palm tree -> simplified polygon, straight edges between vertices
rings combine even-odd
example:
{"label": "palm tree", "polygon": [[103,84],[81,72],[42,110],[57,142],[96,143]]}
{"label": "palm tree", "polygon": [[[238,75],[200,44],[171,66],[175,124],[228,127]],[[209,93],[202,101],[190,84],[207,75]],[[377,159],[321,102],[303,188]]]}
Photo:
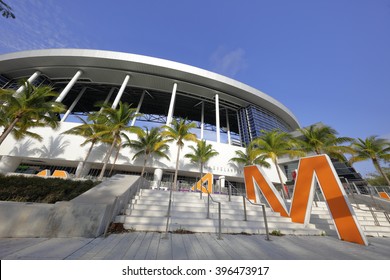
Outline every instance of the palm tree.
{"label": "palm tree", "polygon": [[122,145],[122,147],[129,147],[138,151],[133,157],[133,160],[137,158],[143,157],[143,167],[141,173],[141,177],[143,177],[148,159],[154,154],[160,157],[163,157],[169,160],[170,159],[166,152],[170,147],[166,144],[168,140],[164,140],[160,132],[160,128],[156,127],[149,130],[146,126],[144,130],[140,129],[136,132],[137,140],[132,140],[126,136],[125,141]]}
{"label": "palm tree", "polygon": [[350,160],[350,164],[358,161],[371,160],[373,164],[376,169],[386,180],[388,185],[390,186],[390,181],[383,170],[380,164],[380,160],[386,161],[390,161],[390,141],[385,139],[377,138],[377,136],[371,136],[364,139],[359,138],[353,141],[351,146],[354,152]]}
{"label": "palm tree", "polygon": [[249,143],[245,148],[245,152],[241,151],[242,150],[235,151],[236,157],[231,158],[230,161],[246,166],[251,165],[259,165],[270,169],[270,165],[266,160],[265,156],[261,154],[259,150],[255,148],[253,143]]}
{"label": "palm tree", "polygon": [[197,141],[197,145],[196,148],[192,145],[188,146],[192,151],[192,153],[189,153],[184,156],[185,158],[189,158],[192,163],[199,164],[200,166],[200,175],[201,185],[200,194],[200,198],[202,198],[202,184],[203,170],[204,164],[208,162],[211,158],[218,155],[219,153],[213,149],[211,144],[207,144],[205,140],[199,140],[201,141]]}
{"label": "palm tree", "polygon": [[2,16],[6,18],[10,18],[15,19],[15,14],[13,12],[11,7],[2,0],[0,0],[0,12],[2,15]]}
{"label": "palm tree", "polygon": [[[65,134],[76,135],[84,137],[86,140],[80,146],[84,146],[89,143],[91,144],[83,161],[81,166],[80,171],[76,176],[78,179],[81,175],[85,165],[96,143],[101,142],[108,142],[104,139],[103,139],[99,133],[100,132],[105,130],[105,124],[100,124],[97,120],[93,120],[92,123],[88,123],[83,118],[78,118],[84,123],[80,125],[70,129],[62,133]],[[89,118],[94,115],[90,114]]]}
{"label": "palm tree", "polygon": [[113,109],[106,104],[99,113],[92,116],[92,120],[95,120],[100,123],[104,124],[105,128],[97,133],[97,135],[111,143],[111,144],[103,161],[103,166],[100,174],[98,178],[100,180],[102,179],[113,150],[115,146],[121,141],[121,135],[125,132],[136,132],[138,128],[134,126],[128,126],[129,122],[135,117],[137,116],[136,112],[136,108],[131,108],[129,104],[120,102],[117,109]]}
{"label": "palm tree", "polygon": [[20,139],[26,136],[30,136],[42,141],[42,136],[27,130],[31,128],[38,127],[49,126],[53,128],[57,128],[59,124],[57,115],[65,110],[64,104],[57,102],[51,100],[59,94],[55,93],[52,87],[44,86],[40,87],[36,87],[27,82],[23,83],[24,88],[22,92],[16,95],[14,90],[0,90],[0,115],[2,119],[0,124],[4,129],[0,137],[0,146],[8,135],[12,132],[16,139]]}
{"label": "palm tree", "polygon": [[194,122],[186,123],[186,119],[182,119],[176,120],[175,118],[172,122],[172,127],[167,125],[163,126],[164,130],[161,133],[162,135],[168,142],[175,141],[178,148],[177,151],[176,166],[175,170],[173,186],[171,189],[176,188],[180,153],[181,150],[184,145],[184,141],[192,141],[196,142],[197,138],[195,134],[190,132],[190,129],[197,127]]}
{"label": "palm tree", "polygon": [[278,162],[278,158],[281,156],[287,155],[291,157],[301,156],[305,155],[305,152],[298,148],[296,140],[288,133],[276,130],[266,132],[262,131],[263,135],[253,140],[253,144],[255,145],[255,149],[266,158],[271,159],[274,164],[276,168],[279,179],[283,190],[284,190],[284,185],[279,168]]}
{"label": "palm tree", "polygon": [[348,137],[337,137],[337,131],[330,127],[325,125],[321,126],[316,125],[312,125],[307,128],[303,128],[298,130],[303,134],[303,139],[299,140],[303,147],[302,148],[307,152],[313,152],[317,154],[328,154],[331,158],[335,158],[343,162],[347,161],[343,153],[350,153],[352,149],[348,146],[339,145],[354,140]]}

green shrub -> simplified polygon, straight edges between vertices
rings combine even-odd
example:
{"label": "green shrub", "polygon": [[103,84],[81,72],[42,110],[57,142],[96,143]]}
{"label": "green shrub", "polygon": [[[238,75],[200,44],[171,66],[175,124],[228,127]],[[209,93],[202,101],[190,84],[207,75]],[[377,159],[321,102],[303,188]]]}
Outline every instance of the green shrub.
{"label": "green shrub", "polygon": [[8,176],[0,175],[0,201],[7,201],[29,202],[46,203],[54,203],[58,201],[68,201],[85,192],[96,185],[97,183],[90,180],[84,181],[76,181],[57,178],[24,177],[22,176]]}

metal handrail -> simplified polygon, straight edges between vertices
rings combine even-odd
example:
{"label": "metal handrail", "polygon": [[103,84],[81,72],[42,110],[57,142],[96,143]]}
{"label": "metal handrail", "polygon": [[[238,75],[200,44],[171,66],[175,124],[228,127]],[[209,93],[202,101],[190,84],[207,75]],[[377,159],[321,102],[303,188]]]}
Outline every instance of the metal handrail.
{"label": "metal handrail", "polygon": [[242,193],[239,189],[238,189],[229,181],[225,179],[225,182],[227,182],[229,187],[228,186],[228,190],[229,202],[231,202],[232,188],[235,189],[237,194]]}
{"label": "metal handrail", "polygon": [[251,204],[256,206],[260,206],[262,207],[263,217],[265,225],[266,233],[266,240],[269,241],[270,241],[269,234],[268,224],[266,214],[265,208],[265,204],[262,204],[254,203],[248,199],[245,195],[241,196],[243,197],[244,215],[244,221],[247,221],[246,200]]}
{"label": "metal handrail", "polygon": [[210,219],[210,198],[213,203],[218,203],[218,220],[219,224],[218,229],[218,238],[216,239],[222,240],[221,230],[222,228],[221,211],[221,202],[215,201],[208,190],[207,191],[208,196],[207,213],[207,219]]}
{"label": "metal handrail", "polygon": [[363,209],[357,206],[353,205],[351,206],[362,211],[369,212],[370,212],[374,219],[374,223],[378,226],[380,226],[380,224],[375,213],[377,212],[379,213],[383,213],[385,217],[389,224],[390,224],[390,216],[388,212],[384,210],[379,210],[375,209],[374,211],[373,207],[369,206],[368,205],[369,209],[367,210],[368,209]]}
{"label": "metal handrail", "polygon": [[172,201],[173,193],[173,183],[171,183],[171,185],[169,197],[169,201],[167,214],[166,227],[165,232],[165,236],[162,238],[167,239],[168,237],[168,230],[170,217]]}

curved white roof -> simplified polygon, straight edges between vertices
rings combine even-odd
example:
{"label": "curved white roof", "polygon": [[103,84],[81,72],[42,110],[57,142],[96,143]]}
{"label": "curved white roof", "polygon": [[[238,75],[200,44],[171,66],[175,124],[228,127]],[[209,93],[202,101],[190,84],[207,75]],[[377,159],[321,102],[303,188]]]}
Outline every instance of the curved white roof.
{"label": "curved white roof", "polygon": [[277,100],[250,86],[224,76],[192,66],[162,59],[139,55],[110,51],[79,49],[45,49],[19,52],[0,55],[0,73],[10,78],[20,78],[30,76],[33,72],[38,70],[52,79],[70,79],[78,69],[84,70],[81,78],[97,83],[117,85],[121,84],[125,75],[130,74],[130,85],[139,87],[150,88],[170,92],[174,82],[178,82],[178,91],[186,92],[196,95],[212,98],[219,92],[220,99],[243,107],[253,103],[276,114],[294,129],[299,127],[298,121],[291,111]]}

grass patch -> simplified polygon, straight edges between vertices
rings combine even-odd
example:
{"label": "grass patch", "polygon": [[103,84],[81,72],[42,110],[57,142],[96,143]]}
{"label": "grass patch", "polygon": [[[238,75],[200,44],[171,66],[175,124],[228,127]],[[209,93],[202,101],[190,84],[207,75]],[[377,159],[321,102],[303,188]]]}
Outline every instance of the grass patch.
{"label": "grass patch", "polygon": [[22,176],[8,176],[0,175],[0,201],[32,202],[39,203],[54,203],[58,201],[68,201],[76,197],[90,189],[100,182],[94,182],[90,180],[82,181],[76,181],[57,178],[26,177]]}
{"label": "grass patch", "polygon": [[110,234],[116,234],[120,233],[135,232],[136,230],[136,229],[132,227],[129,229],[125,229],[123,223],[111,223],[108,229],[107,233]]}
{"label": "grass patch", "polygon": [[173,230],[172,233],[177,234],[193,234],[194,232],[184,229],[186,228],[181,228],[180,226],[180,228]]}
{"label": "grass patch", "polygon": [[268,234],[271,234],[269,235],[276,236],[282,236],[285,234],[282,234],[280,230],[274,230]]}

